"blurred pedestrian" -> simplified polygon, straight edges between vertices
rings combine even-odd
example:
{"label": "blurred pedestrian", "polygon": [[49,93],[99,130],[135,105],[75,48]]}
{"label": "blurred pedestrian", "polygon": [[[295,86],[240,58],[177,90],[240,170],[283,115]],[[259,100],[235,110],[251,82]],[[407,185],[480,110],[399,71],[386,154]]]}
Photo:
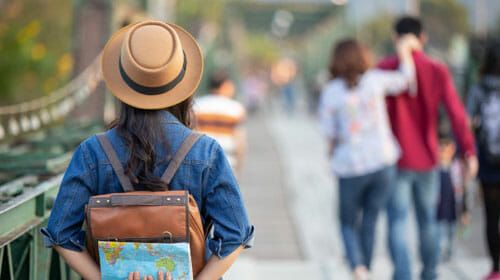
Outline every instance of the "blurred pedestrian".
{"label": "blurred pedestrian", "polygon": [[490,43],[487,49],[486,54],[481,71],[480,80],[477,85],[473,86],[469,94],[468,109],[472,116],[474,129],[477,140],[477,144],[479,163],[479,168],[478,177],[482,188],[485,211],[485,229],[487,240],[488,251],[492,262],[492,269],[490,274],[483,279],[489,280],[500,279],[500,235],[499,231],[500,209],[500,42]]}
{"label": "blurred pedestrian", "polygon": [[[388,205],[389,247],[395,270],[393,280],[406,280],[412,278],[410,257],[408,249],[407,218],[412,198],[415,206],[415,212],[419,229],[419,243],[420,255],[423,266],[421,273],[421,279],[426,280],[436,279],[437,275],[438,255],[436,211],[439,188],[437,123],[438,124],[439,107],[443,104],[451,122],[454,133],[464,157],[469,175],[474,175],[477,170],[477,159],[475,155],[474,139],[469,126],[468,118],[462,103],[454,87],[452,78],[446,66],[427,56],[423,50],[417,50],[412,53],[416,68],[418,91],[415,98],[405,95],[391,96],[386,99],[392,129],[402,149],[402,156],[399,161],[396,181]],[[397,39],[410,33],[418,37],[423,46],[426,42],[427,38],[420,19],[413,17],[406,16],[397,20],[394,27]],[[395,55],[381,61],[379,65],[380,69],[395,69],[399,67],[400,61]]]}
{"label": "blurred pedestrian", "polygon": [[415,72],[411,54],[412,49],[418,47],[418,41],[414,36],[410,35],[398,41],[398,53],[402,62],[398,71],[386,71],[374,69],[371,53],[366,47],[353,39],[343,41],[336,45],[333,51],[329,69],[333,78],[323,90],[320,102],[320,116],[322,128],[328,139],[332,170],[339,179],[339,198],[341,230],[347,257],[355,279],[367,279],[371,263],[375,236],[375,227],[379,210],[385,206],[387,195],[395,174],[395,164],[400,155],[398,145],[390,130],[384,99],[386,94],[397,94],[415,84]]}
{"label": "blurred pedestrian", "polygon": [[441,132],[439,138],[439,168],[440,192],[437,213],[437,218],[439,225],[439,244],[441,260],[445,263],[452,258],[454,241],[456,233],[458,217],[461,217],[460,222],[465,223],[468,219],[463,218],[468,216],[468,211],[466,205],[467,200],[466,195],[463,165],[461,161],[455,157],[456,151],[456,146],[453,140],[449,134],[445,132]]}
{"label": "blurred pedestrian", "polygon": [[297,72],[297,67],[296,63],[293,59],[289,58],[283,58],[274,65],[271,70],[271,79],[275,85],[279,87],[279,91],[285,112],[289,114],[290,116],[294,114],[296,108],[297,102],[297,93],[295,87],[295,79]]}
{"label": "blurred pedestrian", "polygon": [[243,126],[246,116],[246,111],[243,105],[237,101],[233,99],[235,92],[235,86],[228,74],[224,71],[216,71],[209,77],[209,94],[195,100],[194,111],[197,119],[196,130],[206,134],[214,139],[221,145],[232,168],[239,175],[243,164],[246,147],[246,132]]}
{"label": "blurred pedestrian", "polygon": [[244,96],[245,106],[250,115],[258,112],[262,105],[265,101],[268,90],[268,87],[263,74],[254,72],[255,70],[245,74],[242,84],[242,91]]}

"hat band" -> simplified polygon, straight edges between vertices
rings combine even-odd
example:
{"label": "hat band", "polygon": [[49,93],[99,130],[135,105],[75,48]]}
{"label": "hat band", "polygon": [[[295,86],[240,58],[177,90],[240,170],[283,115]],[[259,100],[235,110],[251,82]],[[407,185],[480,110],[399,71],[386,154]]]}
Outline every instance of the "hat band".
{"label": "hat band", "polygon": [[187,61],[185,53],[183,51],[183,65],[181,70],[177,77],[171,81],[164,85],[156,87],[150,87],[141,85],[132,80],[127,74],[122,65],[121,56],[119,62],[119,68],[120,74],[122,78],[128,86],[134,90],[143,94],[150,95],[155,95],[165,93],[169,91],[179,84],[182,80],[184,76],[186,71]]}

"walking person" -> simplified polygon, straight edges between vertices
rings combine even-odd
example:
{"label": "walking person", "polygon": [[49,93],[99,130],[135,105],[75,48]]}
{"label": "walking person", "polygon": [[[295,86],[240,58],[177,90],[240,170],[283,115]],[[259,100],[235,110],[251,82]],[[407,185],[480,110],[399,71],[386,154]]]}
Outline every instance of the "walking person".
{"label": "walking person", "polygon": [[485,212],[485,232],[487,243],[488,252],[490,256],[492,267],[491,272],[483,279],[490,280],[496,280],[500,279],[500,236],[499,228],[500,222],[500,108],[500,42],[494,42],[489,45],[487,49],[480,75],[480,80],[477,85],[473,86],[469,94],[468,108],[473,120],[472,121],[477,141],[477,145],[479,164],[479,168],[478,177],[482,188]]}
{"label": "walking person", "polygon": [[[197,140],[182,162],[172,162],[172,155],[177,153],[193,135],[190,128],[192,96],[198,86],[203,71],[203,58],[198,44],[188,32],[176,25],[155,21],[145,21],[122,28],[114,34],[105,46],[102,57],[102,70],[105,82],[113,94],[120,100],[121,112],[111,128],[102,136],[108,139],[110,148],[116,150],[117,161],[110,161],[106,155],[108,149],[101,145],[101,137],[93,136],[82,142],[75,152],[63,179],[46,228],[42,230],[46,245],[53,247],[83,279],[101,279],[99,267],[91,257],[84,245],[86,232],[82,230],[86,205],[92,195],[124,192],[123,180],[129,181],[134,190],[150,191],[173,190],[187,190],[194,198],[200,210],[203,223],[213,222],[213,235],[206,243],[211,255],[195,279],[219,279],[232,264],[243,249],[251,246],[253,228],[249,223],[238,185],[221,148],[213,139],[203,136]],[[160,175],[172,164],[178,168],[168,187]],[[130,271],[129,279],[140,279],[138,272]],[[120,163],[123,167],[122,174],[113,167]],[[126,221],[122,223],[144,223],[140,220]]]}
{"label": "walking person", "polygon": [[197,121],[195,129],[215,139],[221,145],[232,168],[238,175],[241,174],[246,148],[246,131],[243,125],[246,119],[246,109],[241,103],[233,99],[235,95],[235,86],[227,73],[223,71],[217,71],[209,77],[209,94],[195,100],[194,109]]}
{"label": "walking person", "polygon": [[439,179],[440,189],[438,203],[437,214],[439,237],[440,259],[443,262],[448,262],[452,257],[454,244],[457,228],[457,222],[459,219],[462,226],[466,226],[468,221],[469,214],[467,209],[466,184],[463,172],[463,165],[461,161],[455,157],[456,151],[456,145],[450,135],[445,131],[440,131],[439,136]]}
{"label": "walking person", "polygon": [[[477,169],[477,159],[475,155],[474,140],[466,112],[454,87],[452,78],[445,66],[426,55],[423,50],[418,50],[411,53],[416,66],[417,84],[417,91],[416,98],[412,98],[407,95],[390,96],[386,100],[392,129],[401,147],[402,155],[398,163],[397,179],[387,206],[389,233],[389,247],[394,267],[393,280],[406,280],[412,278],[410,255],[408,249],[408,237],[407,220],[411,201],[413,201],[418,225],[420,258],[423,264],[423,268],[420,275],[421,279],[426,280],[436,279],[437,275],[438,255],[436,210],[439,188],[437,127],[438,123],[439,107],[444,105],[463,156],[466,162],[467,172],[470,176],[474,175]],[[423,46],[427,40],[420,19],[413,17],[401,17],[394,26],[397,39],[410,33],[415,35],[420,41]],[[379,65],[380,69],[398,69],[400,62],[397,56],[392,56],[381,61]]]}
{"label": "walking person", "polygon": [[418,43],[417,39],[410,35],[398,41],[398,53],[402,62],[399,71],[385,71],[374,69],[370,51],[356,40],[350,39],[338,43],[333,50],[329,69],[333,78],[323,90],[320,102],[320,115],[321,125],[329,143],[329,151],[333,173],[339,178],[339,201],[341,230],[346,254],[355,279],[367,279],[371,263],[375,236],[375,227],[379,210],[384,207],[395,173],[395,164],[400,155],[398,145],[390,130],[384,99],[386,94],[397,94],[415,84],[414,67],[411,55],[412,49],[417,47]]}

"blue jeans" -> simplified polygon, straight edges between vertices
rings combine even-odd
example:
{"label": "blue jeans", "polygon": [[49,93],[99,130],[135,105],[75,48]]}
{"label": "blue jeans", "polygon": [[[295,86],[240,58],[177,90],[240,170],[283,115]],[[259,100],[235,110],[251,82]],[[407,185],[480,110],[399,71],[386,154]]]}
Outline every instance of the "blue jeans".
{"label": "blue jeans", "polygon": [[408,232],[407,225],[407,219],[410,206],[410,199],[413,199],[419,232],[419,245],[420,257],[423,264],[423,269],[421,273],[421,279],[426,280],[437,279],[437,271],[439,248],[436,215],[437,202],[439,190],[439,178],[437,169],[426,172],[420,172],[404,170],[398,170],[397,174],[396,183],[389,199],[387,209],[388,217],[389,247],[394,267],[393,280],[406,280],[411,279],[411,265],[409,253],[407,236]]}
{"label": "blue jeans", "polygon": [[440,260],[444,262],[448,261],[451,259],[453,252],[453,247],[456,229],[456,222],[452,221],[439,221],[438,224],[439,240],[440,256]]}
{"label": "blue jeans", "polygon": [[391,166],[369,174],[355,177],[343,178],[339,178],[339,198],[341,229],[343,239],[346,253],[349,263],[352,269],[357,267],[363,265],[369,268],[371,263],[373,251],[375,235],[375,229],[378,213],[385,205],[387,201],[390,188],[395,176],[395,167]]}

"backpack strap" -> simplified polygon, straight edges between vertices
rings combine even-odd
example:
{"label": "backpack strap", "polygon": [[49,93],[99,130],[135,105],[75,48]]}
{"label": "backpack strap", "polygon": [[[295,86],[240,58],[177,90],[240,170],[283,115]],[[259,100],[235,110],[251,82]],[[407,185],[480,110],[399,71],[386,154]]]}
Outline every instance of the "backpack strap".
{"label": "backpack strap", "polygon": [[175,154],[161,178],[162,181],[169,185],[171,182],[175,174],[179,168],[182,162],[192,147],[202,135],[198,133],[191,133],[184,141],[178,150]]}
{"label": "backpack strap", "polygon": [[125,192],[130,192],[135,191],[130,180],[125,174],[123,167],[114,149],[109,141],[107,137],[104,133],[96,135],[107,157],[111,164],[114,171],[117,176],[122,187]]}

